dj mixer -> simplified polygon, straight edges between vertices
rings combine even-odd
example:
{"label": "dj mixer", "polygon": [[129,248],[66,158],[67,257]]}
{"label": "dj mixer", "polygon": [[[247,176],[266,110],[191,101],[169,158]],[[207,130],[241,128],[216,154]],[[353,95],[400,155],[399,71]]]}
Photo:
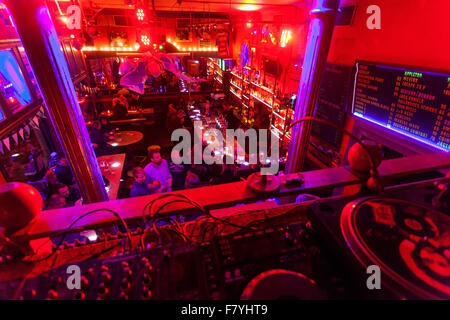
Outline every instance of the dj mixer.
{"label": "dj mixer", "polygon": [[[234,223],[247,226],[232,232],[222,232],[197,242],[177,241],[154,242],[140,229],[132,233],[132,242],[138,239],[144,245],[130,252],[112,251],[105,254],[105,245],[98,243],[85,243],[60,249],[59,256],[70,251],[70,263],[58,263],[57,267],[49,266],[31,277],[24,272],[0,283],[0,299],[86,299],[90,300],[143,299],[169,300],[279,299],[450,299],[450,217],[446,208],[436,209],[431,205],[434,187],[419,185],[412,188],[395,188],[372,196],[322,199],[295,206],[296,210],[276,216],[269,215],[275,208],[270,208],[261,213],[252,215],[245,222],[236,214]],[[0,270],[22,270],[16,261],[0,262]],[[128,241],[128,236],[124,234],[115,238],[110,244]],[[204,219],[189,223],[202,228]],[[75,279],[73,270],[79,270],[79,279]],[[379,270],[378,275],[372,271]]]}

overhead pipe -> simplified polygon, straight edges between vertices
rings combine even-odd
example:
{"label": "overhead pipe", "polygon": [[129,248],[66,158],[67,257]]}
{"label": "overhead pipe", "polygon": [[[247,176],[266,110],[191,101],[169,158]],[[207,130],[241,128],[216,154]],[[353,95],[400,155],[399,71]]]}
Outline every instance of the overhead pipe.
{"label": "overhead pipe", "polygon": [[[311,18],[309,28],[301,76],[298,91],[293,122],[304,117],[313,117],[317,101],[323,70],[325,66],[331,41],[334,26],[339,6],[339,0],[314,0],[310,13]],[[288,155],[285,169],[285,173],[292,173],[302,171],[307,154],[309,144],[312,122],[306,122],[296,127],[292,128],[291,139],[288,150]]]}

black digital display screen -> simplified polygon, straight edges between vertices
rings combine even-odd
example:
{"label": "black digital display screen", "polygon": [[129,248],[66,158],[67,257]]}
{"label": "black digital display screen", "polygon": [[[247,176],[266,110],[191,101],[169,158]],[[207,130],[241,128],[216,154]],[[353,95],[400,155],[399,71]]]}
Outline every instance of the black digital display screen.
{"label": "black digital display screen", "polygon": [[[327,63],[324,70],[323,74],[314,116],[318,118],[330,121],[340,127],[344,127],[346,110],[349,92],[349,85],[351,78],[352,67]],[[342,137],[342,132],[332,127],[322,123],[312,123],[312,132],[313,136],[325,142],[336,151],[340,148]]]}
{"label": "black digital display screen", "polygon": [[416,140],[444,151],[450,151],[450,74],[413,70],[397,67],[386,66],[373,63],[357,62],[353,88],[352,112],[354,116],[359,117]]}

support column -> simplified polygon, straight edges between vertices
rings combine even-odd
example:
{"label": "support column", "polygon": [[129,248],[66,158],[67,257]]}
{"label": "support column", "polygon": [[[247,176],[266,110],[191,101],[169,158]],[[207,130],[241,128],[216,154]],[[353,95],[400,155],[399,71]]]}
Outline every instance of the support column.
{"label": "support column", "polygon": [[19,36],[42,92],[47,110],[58,137],[80,189],[81,194],[85,203],[107,201],[108,197],[103,180],[78,101],[66,62],[49,11],[42,0],[3,0],[11,14]]}
{"label": "support column", "polygon": [[[327,58],[333,30],[339,6],[339,0],[314,0],[310,13],[311,17],[309,28],[305,54],[295,109],[294,121],[303,117],[314,116],[321,79],[322,74]],[[310,135],[312,122],[304,122],[294,126],[292,130],[285,173],[294,173],[302,170],[306,157],[310,139]]]}

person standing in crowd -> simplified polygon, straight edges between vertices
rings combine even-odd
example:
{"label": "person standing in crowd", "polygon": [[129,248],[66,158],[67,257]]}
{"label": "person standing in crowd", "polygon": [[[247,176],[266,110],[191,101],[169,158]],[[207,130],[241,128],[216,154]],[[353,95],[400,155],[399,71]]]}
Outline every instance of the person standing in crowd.
{"label": "person standing in crowd", "polygon": [[168,91],[171,92],[179,92],[179,83],[178,77],[171,73],[170,72],[170,76],[168,80]]}
{"label": "person standing in crowd", "polygon": [[171,158],[169,161],[169,169],[173,179],[172,186],[172,190],[176,191],[177,190],[181,190],[185,188],[185,184],[187,173],[190,167],[190,165],[181,163],[179,164],[174,163],[177,162],[181,162],[181,158],[180,153],[178,150],[173,150],[171,154]]}
{"label": "person standing in crowd", "polygon": [[229,128],[235,128],[236,123],[236,119],[233,112],[233,108],[231,104],[227,103],[224,103],[223,106],[224,110],[223,112],[223,116],[227,122],[228,125],[226,126]]}
{"label": "person standing in crowd", "polygon": [[140,95],[136,93],[131,93],[131,98],[129,104],[130,108],[133,109],[138,110],[142,108],[142,100]]}
{"label": "person standing in crowd", "polygon": [[65,197],[64,197],[57,193],[53,194],[52,194],[48,200],[47,200],[45,208],[47,210],[64,208],[66,204],[66,202]]}
{"label": "person standing in crowd", "polygon": [[57,186],[59,183],[59,182],[55,173],[53,170],[48,170],[45,175],[44,177],[45,185],[45,199],[49,199],[52,194],[57,193]]}
{"label": "person standing in crowd", "polygon": [[193,123],[187,111],[186,111],[184,106],[178,109],[178,111],[177,116],[179,120],[181,127],[187,129],[191,131],[191,136],[193,132]]}
{"label": "person standing in crowd", "polygon": [[60,156],[56,166],[55,165],[54,171],[59,182],[60,182],[68,186],[70,186],[74,184],[75,183],[73,175],[70,167],[69,166],[67,159],[64,157]]}
{"label": "person standing in crowd", "polygon": [[186,189],[195,188],[203,186],[198,175],[191,169],[190,168],[187,172],[185,182],[185,187]]}
{"label": "person standing in crowd", "polygon": [[179,118],[178,117],[178,112],[176,108],[175,108],[173,104],[169,104],[168,109],[168,114],[166,120],[166,127],[170,137],[170,135],[171,135],[174,130],[181,127],[181,123]]}
{"label": "person standing in crowd", "polygon": [[18,155],[12,155],[6,168],[9,176],[14,178],[15,181],[25,182],[29,180],[28,179],[25,173],[25,167],[23,163],[21,163],[20,158]]}
{"label": "person standing in crowd", "polygon": [[128,115],[128,110],[126,104],[123,103],[123,99],[119,98],[124,96],[122,95],[113,99],[113,119],[116,120],[122,120],[126,119],[127,113]]}
{"label": "person standing in crowd", "polygon": [[115,135],[114,134],[116,130],[114,126],[110,123],[108,117],[101,117],[99,118],[101,126],[100,130],[103,134],[107,138],[113,135]]}
{"label": "person standing in crowd", "polygon": [[233,164],[229,164],[223,163],[222,165],[218,165],[216,173],[220,173],[214,177],[210,180],[210,185],[216,185],[228,183],[237,182],[241,179],[237,176],[237,169],[235,165]]}
{"label": "person standing in crowd", "polygon": [[161,157],[160,150],[160,146],[150,146],[148,149],[148,158],[150,159],[150,163],[145,166],[144,170],[146,175],[149,182],[149,189],[151,193],[171,192],[172,184],[172,177],[170,173],[167,161]]}
{"label": "person standing in crowd", "polygon": [[108,148],[107,142],[107,138],[108,139],[102,131],[101,129],[101,125],[99,121],[94,121],[91,128],[90,127],[89,133],[91,140],[91,142],[97,156],[108,154],[112,151]]}
{"label": "person standing in crowd", "polygon": [[30,175],[32,180],[37,180],[42,179],[45,173],[45,166],[43,161],[42,158],[40,149],[37,147],[32,147],[30,151],[28,166],[28,170],[27,171],[29,175]]}
{"label": "person standing in crowd", "polygon": [[127,99],[125,95],[121,94],[120,93],[118,98],[121,103],[125,106],[128,111],[129,108],[129,104]]}
{"label": "person standing in crowd", "polygon": [[56,167],[57,163],[59,160],[59,156],[57,152],[52,152],[50,155],[50,157],[48,163],[48,168],[51,169],[55,167]]}
{"label": "person standing in crowd", "polygon": [[67,185],[60,183],[56,184],[57,193],[65,198],[65,207],[68,207],[76,205],[81,205],[80,198],[81,200],[81,196],[79,192],[76,188],[72,187],[68,187]]}
{"label": "person standing in crowd", "polygon": [[134,181],[132,187],[130,191],[130,197],[135,197],[147,195],[150,195],[151,193],[148,187],[147,180],[144,169],[141,167],[135,167],[132,172],[134,179]]}
{"label": "person standing in crowd", "polygon": [[130,94],[129,90],[127,88],[123,87],[117,92],[118,95],[127,96]]}

